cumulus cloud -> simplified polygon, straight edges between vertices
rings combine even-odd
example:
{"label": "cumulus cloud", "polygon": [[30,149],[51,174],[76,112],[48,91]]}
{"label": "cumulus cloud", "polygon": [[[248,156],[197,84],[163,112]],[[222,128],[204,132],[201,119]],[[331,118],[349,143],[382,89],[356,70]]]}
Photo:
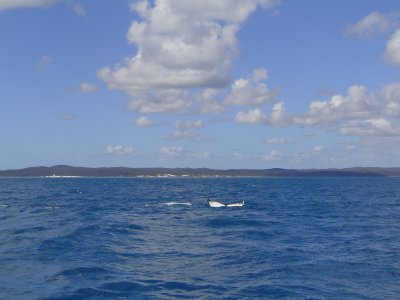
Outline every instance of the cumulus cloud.
{"label": "cumulus cloud", "polygon": [[204,123],[202,120],[198,120],[194,121],[190,120],[185,121],[177,120],[176,123],[176,128],[180,129],[184,129],[199,128],[203,127]]}
{"label": "cumulus cloud", "polygon": [[204,122],[200,120],[194,121],[189,120],[185,121],[177,120],[174,132],[171,134],[171,138],[175,139],[184,138],[198,139],[199,135],[195,132],[191,129],[202,128],[204,124]]}
{"label": "cumulus cloud", "polygon": [[265,144],[272,145],[287,144],[287,140],[283,138],[274,137],[274,138],[267,139],[265,142]]}
{"label": "cumulus cloud", "polygon": [[242,78],[235,81],[232,85],[231,90],[231,94],[225,98],[225,103],[233,105],[261,105],[267,103],[272,103],[276,99],[278,92],[277,90],[271,92],[267,87],[262,81],[267,79],[267,71],[264,69],[258,69],[253,72],[251,79],[246,79]]}
{"label": "cumulus cloud", "polygon": [[108,145],[106,148],[106,153],[108,154],[125,155],[129,155],[133,154],[133,147],[124,146],[120,145]]}
{"label": "cumulus cloud", "polygon": [[296,122],[299,124],[312,125],[316,126],[321,125],[325,125],[337,122],[337,121],[355,118],[366,117],[372,113],[379,104],[373,94],[369,92],[364,86],[356,85],[349,87],[347,96],[339,95],[333,95],[329,101],[315,101],[311,102],[308,113],[301,117],[296,117]]}
{"label": "cumulus cloud", "polygon": [[327,101],[313,101],[310,105],[309,111],[303,115],[294,116],[294,120],[295,124],[315,126],[339,126],[338,134],[343,135],[365,136],[382,135],[394,135],[400,133],[400,126],[399,122],[400,112],[400,83],[393,83],[382,86],[380,90],[374,92],[361,85],[356,85],[349,87],[347,95],[342,95],[338,94],[333,96]]}
{"label": "cumulus cloud", "polygon": [[198,138],[198,134],[192,131],[188,130],[187,130],[178,129],[174,130],[170,137],[170,138],[175,139],[188,138],[193,139],[193,140]]}
{"label": "cumulus cloud", "polygon": [[278,161],[282,158],[282,154],[280,152],[276,150],[272,150],[271,152],[262,156],[262,158],[263,160],[271,162],[272,161]]}
{"label": "cumulus cloud", "polygon": [[36,64],[35,66],[37,70],[42,70],[44,69],[53,63],[53,58],[51,56],[45,55],[43,56],[42,56]]}
{"label": "cumulus cloud", "polygon": [[160,159],[163,160],[179,160],[184,159],[197,160],[202,161],[211,159],[212,156],[210,152],[206,151],[200,152],[187,151],[182,147],[180,146],[176,147],[172,146],[170,147],[161,147],[159,153],[160,151]]}
{"label": "cumulus cloud", "polygon": [[3,10],[19,8],[25,8],[42,7],[46,7],[51,5],[57,1],[55,0],[1,0],[0,3],[0,11]]}
{"label": "cumulus cloud", "polygon": [[[276,5],[279,1],[265,0],[195,0],[191,1],[173,0],[159,0],[153,3],[144,0],[131,3],[131,9],[138,14],[141,20],[132,22],[127,34],[128,41],[137,46],[138,51],[135,56],[128,58],[122,63],[117,65],[113,68],[109,67],[102,68],[98,72],[98,77],[105,81],[110,89],[123,90],[131,96],[130,109],[143,112],[174,112],[188,110],[191,106],[184,91],[197,88],[218,88],[225,87],[231,80],[231,73],[232,61],[238,50],[236,34],[241,25],[256,8],[260,5],[266,8],[270,8]],[[165,99],[165,92],[170,96]]]}
{"label": "cumulus cloud", "polygon": [[398,67],[400,67],[400,29],[398,29],[392,36],[390,40],[387,42],[385,52],[384,54],[386,61]]}
{"label": "cumulus cloud", "polygon": [[386,32],[390,27],[392,22],[393,16],[392,14],[385,14],[378,12],[374,12],[369,14],[356,23],[354,24],[350,24],[346,26],[344,31],[345,35],[354,36],[361,38],[370,38],[378,34]]}
{"label": "cumulus cloud", "polygon": [[169,157],[170,158],[177,157],[182,155],[184,151],[183,147],[161,147],[159,153],[165,158]]}
{"label": "cumulus cloud", "polygon": [[259,108],[254,109],[250,109],[246,112],[241,111],[237,113],[235,118],[236,122],[244,124],[259,124],[270,125],[278,127],[286,127],[294,124],[294,118],[291,114],[287,112],[285,106],[283,102],[279,102],[274,105],[271,112],[270,116],[266,116]]}
{"label": "cumulus cloud", "polygon": [[339,132],[341,135],[364,136],[398,136],[400,133],[400,127],[398,123],[396,127],[394,127],[392,122],[384,118],[375,118],[377,119],[357,120],[352,120],[347,123],[341,128]]}
{"label": "cumulus cloud", "polygon": [[271,115],[268,120],[268,124],[279,127],[284,127],[292,125],[293,121],[293,117],[292,114],[288,113],[286,110],[285,105],[283,102],[279,102],[274,105],[272,109]]}
{"label": "cumulus cloud", "polygon": [[128,109],[132,111],[138,111],[142,113],[161,113],[165,112],[178,113],[183,112],[189,109],[192,105],[191,101],[186,101],[188,94],[185,90],[171,89],[164,89],[162,90],[132,91],[130,94],[131,100],[128,105]]}
{"label": "cumulus cloud", "polygon": [[67,1],[67,4],[70,9],[77,15],[83,17],[87,16],[86,15],[86,11],[82,4],[76,2],[69,0],[71,1]]}
{"label": "cumulus cloud", "polygon": [[250,109],[246,112],[241,111],[237,113],[235,118],[236,122],[244,124],[261,124],[265,122],[266,121],[266,117],[265,115],[260,109],[256,108],[257,109]]}
{"label": "cumulus cloud", "polygon": [[[351,35],[362,38],[370,38],[378,34],[392,31],[394,27],[395,28],[399,26],[400,22],[400,11],[383,14],[384,13],[376,12],[371,13],[365,17],[355,24],[347,26],[343,32],[347,35]],[[384,57],[387,62],[396,66],[400,68],[400,29],[397,29],[392,35],[390,39],[386,42],[386,48],[384,53]]]}
{"label": "cumulus cloud", "polygon": [[189,156],[194,159],[199,160],[209,160],[211,157],[211,153],[207,151],[203,152],[198,152],[190,153],[190,155]]}
{"label": "cumulus cloud", "polygon": [[313,147],[312,152],[316,152],[318,153],[323,151],[326,150],[326,147],[322,145],[317,145]]}
{"label": "cumulus cloud", "polygon": [[93,93],[98,91],[98,87],[94,84],[83,82],[85,83],[81,83],[78,90],[82,93]]}
{"label": "cumulus cloud", "polygon": [[[339,135],[354,136],[393,136],[400,133],[400,83],[393,83],[382,86],[378,91],[369,91],[365,86],[359,85],[354,85],[349,87],[346,95],[336,94],[324,101],[319,100],[310,102],[308,113],[300,114],[293,114],[286,111],[285,106],[283,102],[279,102],[274,105],[270,115],[267,115],[258,108],[241,111],[236,114],[236,122],[244,124],[260,124],[278,127],[299,126],[326,127],[337,132]],[[279,139],[272,139],[265,142],[269,144],[279,143]]]}
{"label": "cumulus cloud", "polygon": [[[346,94],[335,94],[328,100],[323,101],[319,100],[311,102],[308,112],[301,114],[295,114],[287,112],[283,102],[276,103],[273,107],[270,115],[265,114],[261,109],[257,108],[246,111],[239,111],[236,115],[235,119],[237,123],[246,124],[258,124],[277,127],[298,126],[327,127],[330,131],[343,136],[375,137],[380,136],[391,138],[400,135],[400,83],[392,83],[384,85],[377,91],[369,91],[365,86],[359,85],[354,85],[349,87]],[[264,142],[267,144],[274,144],[287,143],[286,139],[272,138]],[[318,148],[315,148],[313,152],[317,153]],[[313,136],[311,133],[306,136]]]}
{"label": "cumulus cloud", "polygon": [[224,112],[226,109],[225,105],[221,102],[216,100],[216,98],[219,92],[217,89],[205,88],[207,89],[203,89],[199,94],[194,95],[194,102],[197,107],[198,107],[200,112],[206,114],[214,114]]}
{"label": "cumulus cloud", "polygon": [[152,126],[154,125],[153,121],[148,117],[146,116],[142,116],[138,118],[137,117],[136,122],[135,122],[138,127],[147,127]]}
{"label": "cumulus cloud", "polygon": [[338,147],[328,148],[322,145],[317,145],[307,151],[295,153],[291,155],[287,158],[291,163],[305,165],[309,167],[314,166],[321,169],[321,166],[325,166],[329,167],[333,165],[333,166],[337,167],[339,163],[343,163],[347,158],[348,155],[350,155],[350,150],[345,149],[342,147]]}

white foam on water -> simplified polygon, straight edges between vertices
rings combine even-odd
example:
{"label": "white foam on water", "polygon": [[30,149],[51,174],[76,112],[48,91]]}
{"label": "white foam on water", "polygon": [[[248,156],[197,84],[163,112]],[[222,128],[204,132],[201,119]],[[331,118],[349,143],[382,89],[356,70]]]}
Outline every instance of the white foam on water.
{"label": "white foam on water", "polygon": [[191,206],[192,204],[188,202],[165,202],[167,203],[162,203],[162,205],[172,206],[173,205],[182,205]]}

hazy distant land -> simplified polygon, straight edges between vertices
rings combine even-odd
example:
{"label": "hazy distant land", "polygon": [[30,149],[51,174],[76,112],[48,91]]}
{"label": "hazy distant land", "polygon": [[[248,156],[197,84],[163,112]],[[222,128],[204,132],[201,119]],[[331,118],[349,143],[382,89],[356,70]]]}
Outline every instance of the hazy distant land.
{"label": "hazy distant land", "polygon": [[321,177],[338,176],[342,177],[357,176],[400,176],[400,167],[391,168],[369,167],[358,167],[339,169],[282,169],[278,168],[268,169],[229,169],[225,170],[219,169],[197,168],[139,168],[117,167],[102,167],[98,168],[78,167],[62,165],[46,167],[42,166],[8,170],[0,170],[0,177]]}

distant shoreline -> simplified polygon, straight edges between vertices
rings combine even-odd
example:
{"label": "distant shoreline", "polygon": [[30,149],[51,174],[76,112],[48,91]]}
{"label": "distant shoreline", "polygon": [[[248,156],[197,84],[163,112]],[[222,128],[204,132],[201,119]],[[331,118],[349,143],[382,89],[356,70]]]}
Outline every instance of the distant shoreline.
{"label": "distant shoreline", "polygon": [[225,170],[219,169],[197,168],[139,168],[117,167],[103,167],[97,168],[79,167],[63,165],[44,167],[43,166],[9,170],[0,170],[0,178],[18,177],[27,178],[31,177],[48,178],[148,178],[221,178],[244,177],[267,177],[271,178],[282,177],[383,177],[400,177],[400,167],[389,168],[371,167],[358,167],[338,169],[282,169],[278,168],[268,169],[231,169]]}

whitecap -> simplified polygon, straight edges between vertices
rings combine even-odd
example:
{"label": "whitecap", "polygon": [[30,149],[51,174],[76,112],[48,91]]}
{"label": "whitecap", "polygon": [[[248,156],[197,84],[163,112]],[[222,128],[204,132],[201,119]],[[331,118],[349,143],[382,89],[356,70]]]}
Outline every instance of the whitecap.
{"label": "whitecap", "polygon": [[167,203],[162,203],[162,205],[172,206],[173,205],[182,205],[191,206],[192,204],[188,202],[165,202]]}

